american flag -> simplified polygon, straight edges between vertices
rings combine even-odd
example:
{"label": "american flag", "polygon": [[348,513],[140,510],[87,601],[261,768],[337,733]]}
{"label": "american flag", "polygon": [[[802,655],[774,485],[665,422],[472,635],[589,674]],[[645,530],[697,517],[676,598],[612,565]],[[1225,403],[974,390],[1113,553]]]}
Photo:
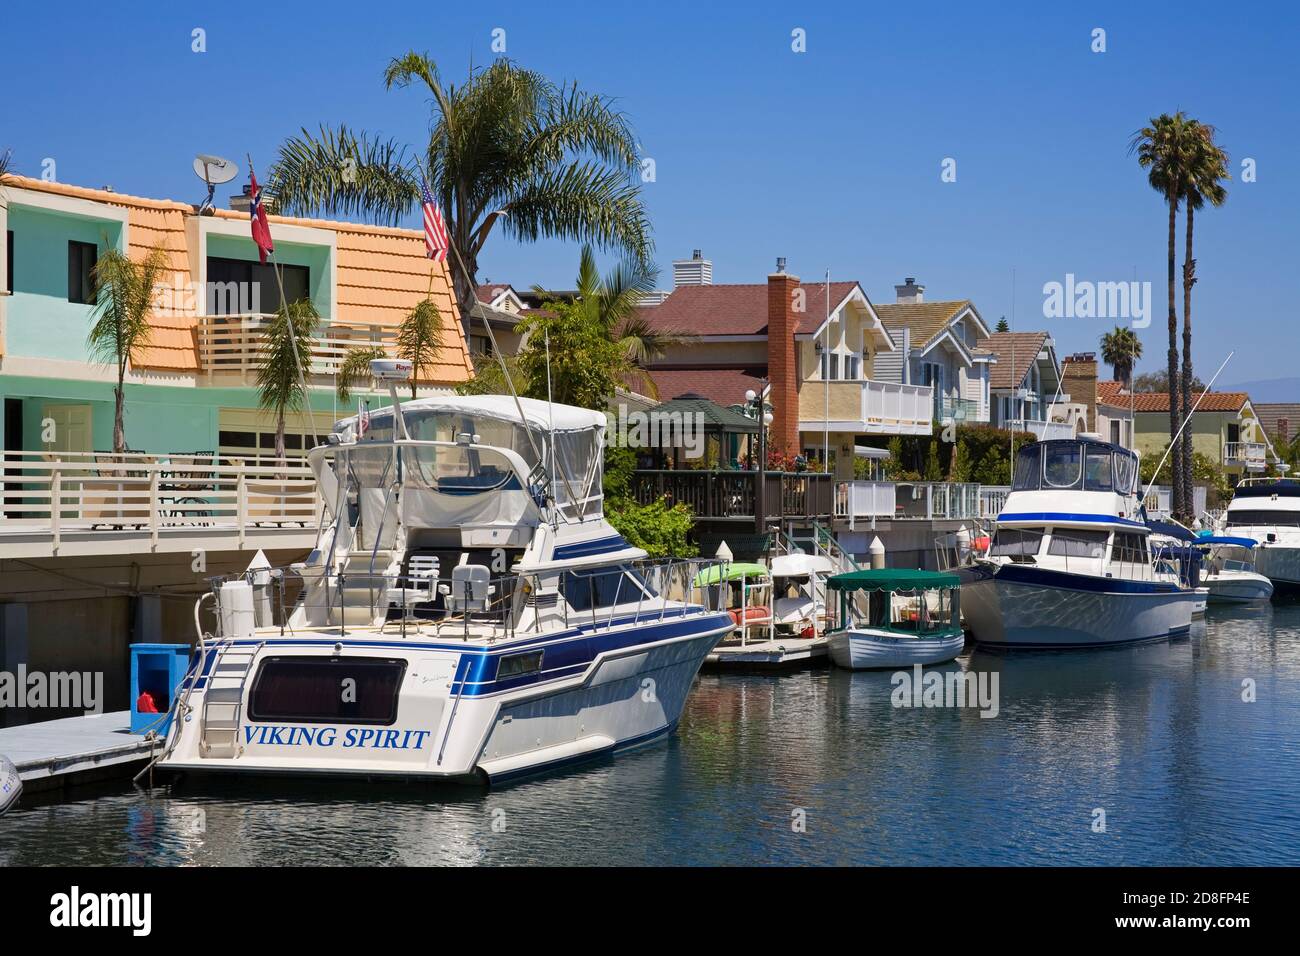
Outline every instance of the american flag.
{"label": "american flag", "polygon": [[438,207],[431,195],[426,182],[421,179],[423,218],[426,248],[428,257],[437,261],[446,261],[449,245],[446,224]]}

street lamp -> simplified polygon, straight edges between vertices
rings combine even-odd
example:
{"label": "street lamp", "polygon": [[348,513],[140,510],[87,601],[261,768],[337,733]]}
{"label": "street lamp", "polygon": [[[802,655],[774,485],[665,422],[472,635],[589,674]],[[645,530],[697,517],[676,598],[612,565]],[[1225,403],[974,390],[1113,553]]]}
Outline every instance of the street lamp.
{"label": "street lamp", "polygon": [[758,457],[755,482],[755,516],[756,530],[761,532],[765,524],[765,503],[764,498],[767,451],[766,434],[774,419],[772,407],[762,399],[761,394],[750,388],[745,394],[746,401],[745,414],[759,423]]}

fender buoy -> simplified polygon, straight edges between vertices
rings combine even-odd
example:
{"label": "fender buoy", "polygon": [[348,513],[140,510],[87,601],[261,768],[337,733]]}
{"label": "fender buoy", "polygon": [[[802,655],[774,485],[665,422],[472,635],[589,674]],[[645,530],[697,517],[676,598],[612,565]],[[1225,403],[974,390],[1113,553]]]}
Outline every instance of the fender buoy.
{"label": "fender buoy", "polygon": [[143,691],[140,695],[136,702],[136,711],[139,713],[147,713],[154,714],[161,713],[152,694],[148,691]]}

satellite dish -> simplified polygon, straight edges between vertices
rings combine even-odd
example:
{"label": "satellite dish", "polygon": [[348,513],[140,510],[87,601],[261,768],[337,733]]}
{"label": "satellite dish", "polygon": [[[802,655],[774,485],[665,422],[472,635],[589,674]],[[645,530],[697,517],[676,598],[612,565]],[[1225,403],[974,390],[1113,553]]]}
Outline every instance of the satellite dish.
{"label": "satellite dish", "polygon": [[208,196],[199,208],[199,214],[212,213],[215,186],[229,182],[239,174],[238,166],[231,161],[214,155],[199,154],[194,159],[193,166],[195,173],[208,185]]}

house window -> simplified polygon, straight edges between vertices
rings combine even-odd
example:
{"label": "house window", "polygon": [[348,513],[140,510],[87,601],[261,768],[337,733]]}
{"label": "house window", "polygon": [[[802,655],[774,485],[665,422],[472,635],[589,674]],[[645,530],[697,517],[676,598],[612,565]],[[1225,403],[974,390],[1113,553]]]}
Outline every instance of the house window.
{"label": "house window", "polygon": [[6,291],[12,294],[14,290],[14,234],[12,230],[7,230],[6,235]]}
{"label": "house window", "polygon": [[97,262],[97,249],[94,244],[77,241],[68,241],[68,301],[72,303],[94,305],[96,300],[93,278],[95,266]]}
{"label": "house window", "polygon": [[1122,445],[1120,422],[1119,420],[1112,420],[1110,423],[1110,440],[1112,444],[1118,445]]}
{"label": "house window", "polygon": [[[206,310],[208,315],[243,315],[259,313],[267,314],[276,312],[283,304],[310,299],[310,268],[298,265],[279,265],[280,275],[276,276],[276,265],[210,256],[207,260]],[[281,281],[284,285],[281,297]]]}
{"label": "house window", "polygon": [[859,379],[860,359],[856,354],[854,355],[849,355],[845,357],[845,379],[855,381]]}
{"label": "house window", "polygon": [[834,352],[822,352],[820,355],[820,376],[822,380],[835,380],[839,378],[840,360],[839,354]]}

